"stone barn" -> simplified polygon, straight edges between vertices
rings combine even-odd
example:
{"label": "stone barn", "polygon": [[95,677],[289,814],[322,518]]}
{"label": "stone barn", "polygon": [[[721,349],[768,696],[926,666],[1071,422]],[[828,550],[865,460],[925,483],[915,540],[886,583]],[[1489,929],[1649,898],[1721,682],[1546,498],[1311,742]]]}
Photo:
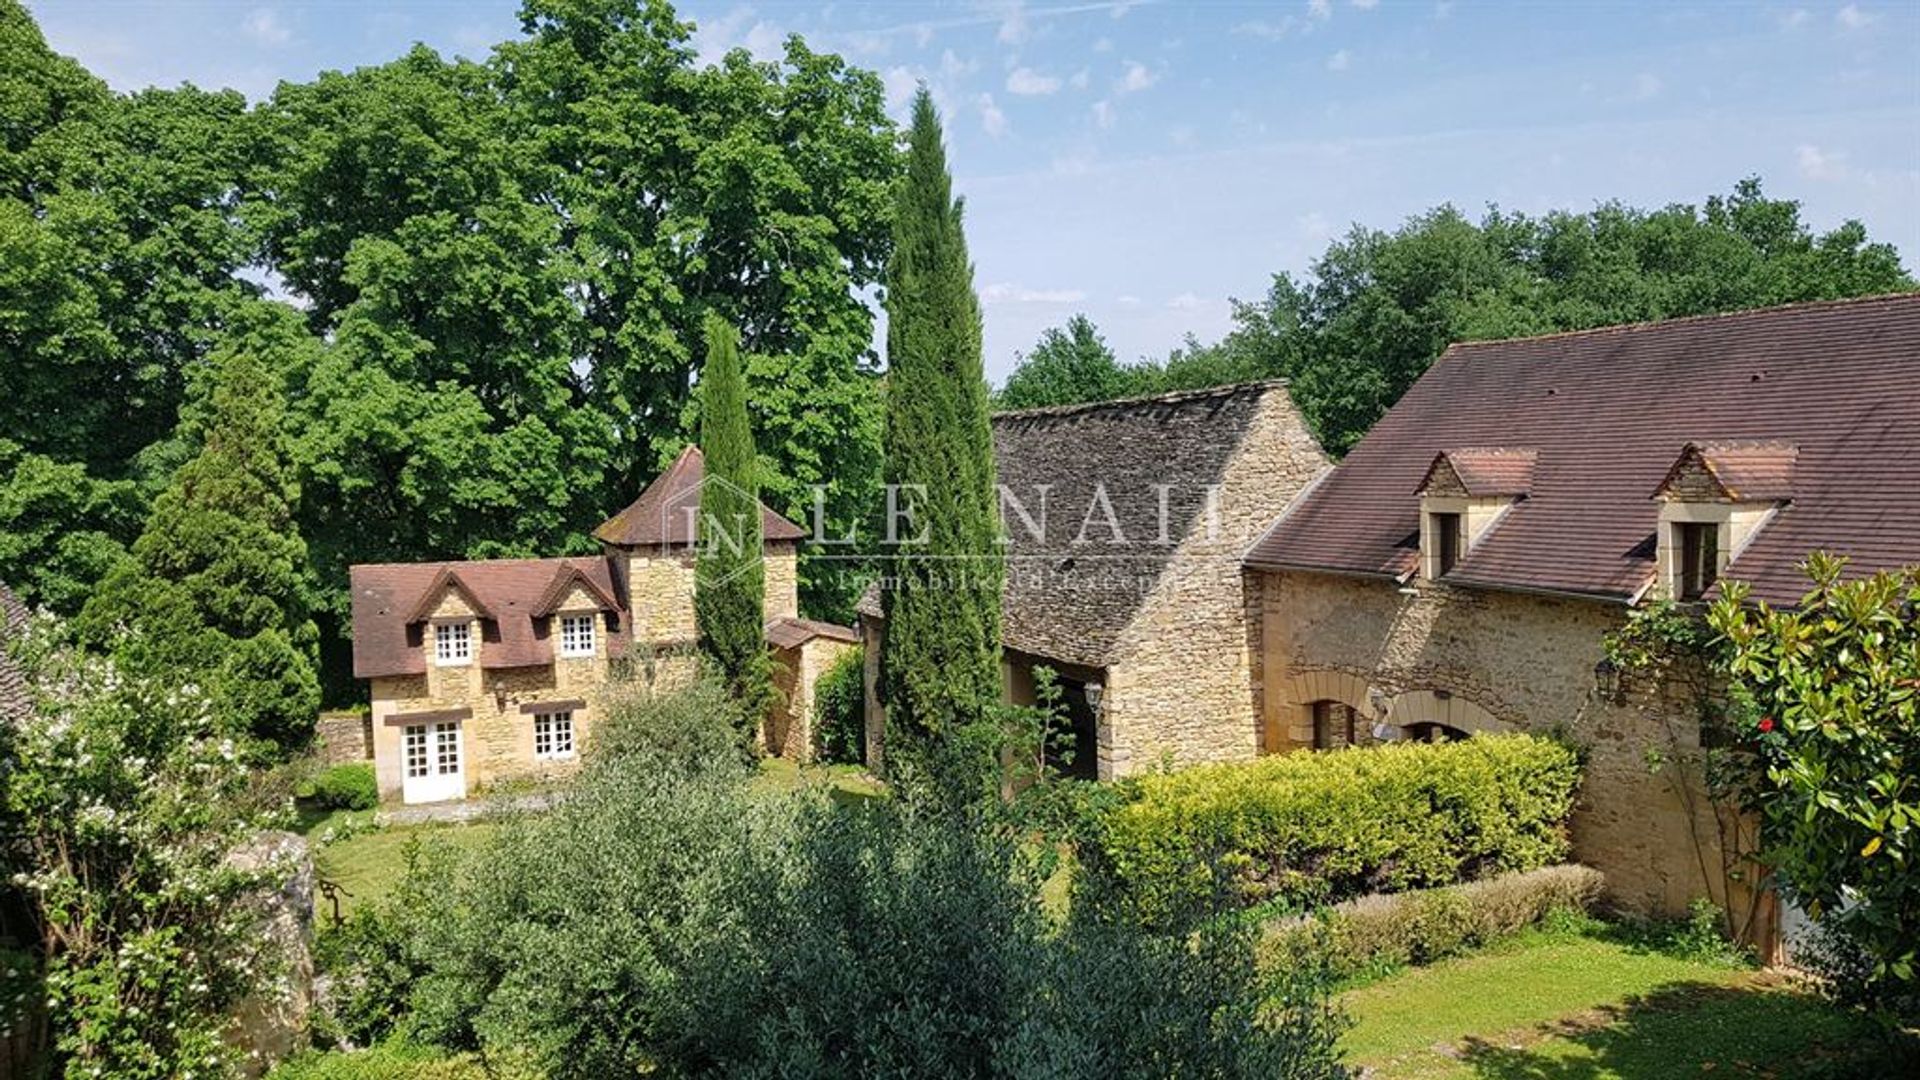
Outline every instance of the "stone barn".
{"label": "stone barn", "polygon": [[1853,575],[1920,563],[1920,294],[1814,304],[1451,347],[1324,481],[1305,494],[1249,552],[1250,592],[1259,597],[1265,740],[1273,750],[1338,747],[1378,738],[1451,738],[1474,732],[1562,732],[1587,749],[1586,780],[1573,824],[1576,858],[1603,871],[1616,898],[1638,908],[1676,912],[1700,894],[1726,900],[1720,822],[1685,768],[1649,769],[1649,753],[1681,760],[1701,749],[1697,688],[1626,684],[1603,661],[1603,639],[1646,601],[1710,602],[1723,578],[1751,582],[1754,600],[1792,606],[1808,586],[1797,565],[1815,549],[1849,556]]}
{"label": "stone barn", "polygon": [[[1032,704],[1036,666],[1056,671],[1075,734],[1068,771],[1105,780],[1167,765],[1252,758],[1261,748],[1259,651],[1241,561],[1248,547],[1329,464],[1280,381],[1106,402],[1000,413],[992,424],[1008,555],[1004,605],[1004,683],[1009,701]],[[868,761],[881,764],[885,718],[878,697],[879,661],[885,628],[883,594],[871,588],[859,606],[867,661]]]}

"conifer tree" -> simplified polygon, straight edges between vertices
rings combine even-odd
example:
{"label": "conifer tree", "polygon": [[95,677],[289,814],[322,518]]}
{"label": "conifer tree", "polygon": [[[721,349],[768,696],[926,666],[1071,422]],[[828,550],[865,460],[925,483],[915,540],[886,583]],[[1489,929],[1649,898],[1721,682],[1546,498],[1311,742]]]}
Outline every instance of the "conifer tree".
{"label": "conifer tree", "polygon": [[198,401],[189,401],[183,427],[197,435],[198,453],[179,469],[158,499],[129,557],[109,573],[81,613],[81,627],[93,641],[115,648],[121,662],[133,670],[190,680],[209,693],[218,721],[235,735],[254,739],[270,752],[292,750],[309,740],[319,704],[316,627],[311,618],[306,549],[292,522],[297,488],[287,459],[281,370],[262,359],[262,352],[310,347],[296,320],[260,306],[213,356]]}
{"label": "conifer tree", "polygon": [[699,384],[701,449],[704,459],[704,478],[699,504],[695,607],[699,643],[704,654],[719,668],[749,730],[761,720],[772,700],[769,659],[764,634],[764,552],[756,454],[746,406],[745,386],[736,330],[717,315],[709,314],[705,321],[706,357]]}
{"label": "conifer tree", "polygon": [[1002,563],[987,385],[983,371],[980,312],[962,227],[962,204],[953,198],[940,125],[929,93],[923,86],[914,102],[906,177],[895,202],[894,245],[886,273],[889,371],[884,474],[894,500],[885,543],[891,587],[883,592],[887,632],[882,660],[890,749],[919,754],[986,715],[999,698]]}

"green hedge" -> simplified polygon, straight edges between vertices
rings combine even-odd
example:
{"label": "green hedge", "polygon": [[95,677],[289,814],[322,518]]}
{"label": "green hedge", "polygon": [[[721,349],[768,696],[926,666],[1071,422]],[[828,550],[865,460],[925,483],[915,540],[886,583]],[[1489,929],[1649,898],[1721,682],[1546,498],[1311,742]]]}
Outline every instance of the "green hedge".
{"label": "green hedge", "polygon": [[860,764],[864,761],[865,691],[863,651],[854,648],[843,654],[832,663],[816,683],[813,725],[817,756],[822,762]]}
{"label": "green hedge", "polygon": [[1270,903],[1296,909],[1373,893],[1441,886],[1561,862],[1568,850],[1566,823],[1580,775],[1576,752],[1558,741],[1529,735],[1503,735],[1442,744],[1395,744],[1322,753],[1295,752],[1237,764],[1204,766],[1138,780],[1131,799],[1104,820],[1092,853],[1093,867],[1126,895],[1139,916],[1157,922],[1177,917],[1224,893],[1245,904]]}
{"label": "green hedge", "polygon": [[1284,966],[1305,963],[1324,964],[1331,975],[1340,978],[1428,963],[1495,942],[1548,920],[1557,913],[1592,914],[1601,897],[1605,880],[1599,871],[1575,864],[1561,864],[1454,886],[1396,894],[1375,894],[1342,903],[1315,913],[1272,920],[1263,928],[1259,952],[1264,963]]}
{"label": "green hedge", "polygon": [[375,807],[378,802],[378,789],[374,767],[370,763],[356,762],[332,766],[324,770],[314,779],[312,797],[320,806],[330,809],[363,810]]}

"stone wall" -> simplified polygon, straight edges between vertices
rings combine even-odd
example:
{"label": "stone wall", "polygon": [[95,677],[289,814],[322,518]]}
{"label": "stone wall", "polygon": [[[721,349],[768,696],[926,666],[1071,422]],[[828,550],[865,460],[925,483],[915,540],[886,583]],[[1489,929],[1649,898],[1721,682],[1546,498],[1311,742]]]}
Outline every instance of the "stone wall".
{"label": "stone wall", "polygon": [[1677,769],[1649,770],[1648,751],[1687,753],[1698,749],[1699,729],[1689,689],[1642,685],[1617,703],[1596,695],[1594,666],[1602,657],[1602,638],[1625,620],[1624,605],[1420,584],[1416,595],[1405,595],[1390,581],[1293,572],[1254,575],[1261,601],[1267,733],[1274,750],[1312,746],[1311,701],[1332,699],[1394,726],[1434,721],[1470,731],[1562,732],[1586,750],[1585,778],[1572,825],[1575,858],[1604,872],[1615,899],[1635,909],[1678,913],[1692,897],[1717,893],[1718,835],[1711,811],[1697,786],[1684,783]]}
{"label": "stone wall", "polygon": [[813,727],[815,692],[819,680],[839,658],[860,647],[855,644],[817,636],[794,648],[774,650],[774,685],[779,697],[763,728],[762,742],[766,752],[802,763],[812,762],[815,754]]}
{"label": "stone wall", "polygon": [[342,764],[367,760],[373,757],[373,739],[371,718],[368,713],[357,711],[322,712],[316,721],[315,752],[319,759],[328,764]]}
{"label": "stone wall", "polygon": [[1260,751],[1259,680],[1256,673],[1258,630],[1240,561],[1247,549],[1283,512],[1292,499],[1330,466],[1287,393],[1274,390],[1263,397],[1259,412],[1219,479],[1215,513],[1197,520],[1139,612],[1121,636],[1115,662],[1109,666],[1098,749],[1100,778],[1110,779],[1170,765],[1250,759]]}

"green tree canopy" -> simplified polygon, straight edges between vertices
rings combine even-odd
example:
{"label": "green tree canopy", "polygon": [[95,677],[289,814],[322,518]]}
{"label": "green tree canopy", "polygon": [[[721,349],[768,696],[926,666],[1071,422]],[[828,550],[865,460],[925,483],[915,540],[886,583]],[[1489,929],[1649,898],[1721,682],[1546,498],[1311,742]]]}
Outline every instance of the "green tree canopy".
{"label": "green tree canopy", "polygon": [[1074,314],[1063,328],[1048,328],[1029,354],[1023,356],[994,400],[995,408],[1008,410],[1114,399],[1148,391],[1149,375],[1144,369],[1123,367],[1085,314]]}
{"label": "green tree canopy", "polygon": [[987,390],[982,364],[980,315],[962,224],[962,206],[953,196],[940,123],[924,86],[914,100],[906,180],[900,185],[894,220],[894,250],[886,275],[890,377],[885,442],[887,482],[899,503],[890,523],[887,573],[893,585],[883,592],[887,623],[882,670],[893,746],[910,752],[937,746],[956,731],[981,719],[999,698],[1002,561]]}
{"label": "green tree canopy", "polygon": [[297,494],[287,456],[281,374],[286,355],[312,346],[285,307],[261,303],[247,325],[215,353],[185,424],[201,447],[158,498],[129,559],[119,562],[84,608],[80,627],[93,642],[112,648],[128,670],[169,674],[201,685],[228,731],[284,748],[302,745],[310,735],[319,700],[314,654],[317,632],[308,612],[307,553],[292,520]]}
{"label": "green tree canopy", "polygon": [[1274,376],[1291,377],[1294,396],[1330,451],[1349,449],[1451,342],[1508,337],[1902,290],[1914,287],[1891,245],[1869,242],[1864,227],[1854,220],[1817,235],[1801,220],[1798,202],[1766,198],[1758,179],[1750,179],[1699,207],[1679,204],[1649,211],[1609,202],[1587,213],[1553,212],[1539,218],[1492,209],[1476,224],[1451,206],[1438,207],[1390,232],[1356,226],[1316,260],[1303,280],[1278,274],[1264,299],[1235,305],[1235,328],[1215,345],[1188,344],[1165,365],[1159,385],[1165,389]]}

